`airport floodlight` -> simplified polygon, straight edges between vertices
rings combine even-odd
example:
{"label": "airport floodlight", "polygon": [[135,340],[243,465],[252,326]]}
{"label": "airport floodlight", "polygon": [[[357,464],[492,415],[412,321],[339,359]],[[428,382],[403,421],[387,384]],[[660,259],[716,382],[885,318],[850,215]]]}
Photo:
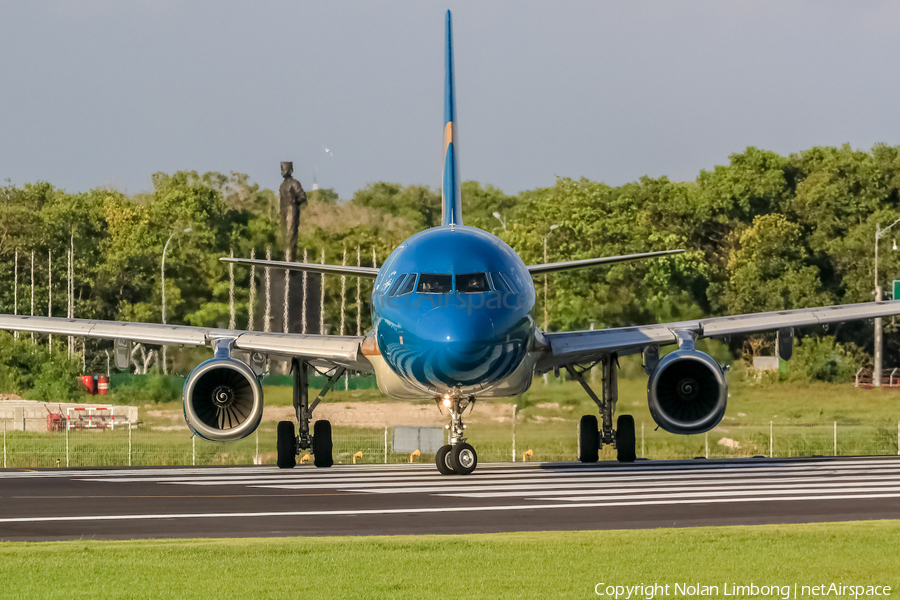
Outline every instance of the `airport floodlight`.
{"label": "airport floodlight", "polygon": [[558,224],[554,224],[550,226],[550,229],[551,231],[556,229],[560,226]]}
{"label": "airport floodlight", "polygon": [[501,224],[504,230],[506,230],[507,226],[506,222],[502,217],[500,213],[496,211],[492,213],[492,216],[498,220]]}

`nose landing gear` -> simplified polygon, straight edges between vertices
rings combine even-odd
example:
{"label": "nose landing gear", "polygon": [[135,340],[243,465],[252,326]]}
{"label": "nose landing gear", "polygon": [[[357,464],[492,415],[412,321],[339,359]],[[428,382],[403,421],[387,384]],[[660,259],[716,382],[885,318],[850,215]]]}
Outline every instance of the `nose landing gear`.
{"label": "nose landing gear", "polygon": [[468,407],[474,407],[475,397],[462,398],[446,396],[435,400],[448,409],[450,420],[448,428],[450,433],[450,444],[442,446],[436,453],[435,460],[439,472],[444,475],[458,474],[463,475],[471,474],[475,470],[478,461],[475,449],[467,443],[464,434],[465,426],[462,422],[462,412]]}

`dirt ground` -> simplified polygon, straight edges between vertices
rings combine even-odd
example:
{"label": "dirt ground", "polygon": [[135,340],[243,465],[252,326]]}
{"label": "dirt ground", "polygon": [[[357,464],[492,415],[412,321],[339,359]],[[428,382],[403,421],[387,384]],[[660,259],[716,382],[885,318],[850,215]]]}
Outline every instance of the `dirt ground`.
{"label": "dirt ground", "polygon": [[[314,410],[315,420],[328,420],[335,426],[364,427],[380,427],[398,425],[433,426],[444,426],[447,422],[446,409],[441,415],[435,405],[425,405],[396,402],[339,402],[331,403],[323,402]],[[511,406],[503,404],[476,404],[472,413],[467,409],[464,415],[465,422],[479,422],[508,423],[511,419]],[[157,429],[164,428],[179,429],[184,427],[183,414],[181,410],[142,410],[143,416],[157,422],[168,422],[172,425],[157,425]],[[294,412],[292,407],[282,406],[271,406],[264,409],[263,421],[274,422],[293,419]]]}

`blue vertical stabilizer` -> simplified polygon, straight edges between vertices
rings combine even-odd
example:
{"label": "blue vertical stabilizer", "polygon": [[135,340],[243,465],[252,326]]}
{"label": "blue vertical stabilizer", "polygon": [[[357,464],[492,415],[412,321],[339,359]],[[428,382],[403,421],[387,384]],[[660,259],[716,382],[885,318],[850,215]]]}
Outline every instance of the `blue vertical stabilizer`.
{"label": "blue vertical stabilizer", "polygon": [[462,216],[460,186],[457,163],[457,152],[456,109],[452,36],[452,17],[448,9],[446,17],[445,95],[443,149],[442,212],[442,226],[463,225]]}

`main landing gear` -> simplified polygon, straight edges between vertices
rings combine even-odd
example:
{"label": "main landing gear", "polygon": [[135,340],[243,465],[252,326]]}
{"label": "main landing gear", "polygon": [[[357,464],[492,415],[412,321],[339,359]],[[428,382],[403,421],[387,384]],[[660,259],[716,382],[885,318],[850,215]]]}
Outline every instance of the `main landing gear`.
{"label": "main landing gear", "polygon": [[618,397],[617,386],[617,357],[613,355],[605,355],[600,362],[602,377],[602,398],[598,398],[583,377],[583,371],[579,371],[572,365],[566,365],[566,369],[574,379],[576,379],[598,406],[603,425],[598,428],[598,418],[593,415],[582,416],[579,426],[579,460],[583,463],[593,463],[599,461],[599,451],[605,445],[612,445],[617,451],[618,462],[634,462],[636,458],[636,444],[634,418],[630,415],[620,415],[615,423],[617,428],[613,429],[613,418]]}
{"label": "main landing gear", "polygon": [[277,426],[277,467],[282,468],[292,468],[296,466],[296,459],[302,450],[308,450],[313,458],[314,466],[322,468],[332,467],[333,463],[332,431],[330,422],[325,420],[315,421],[311,435],[309,426],[315,407],[345,372],[344,368],[337,368],[311,405],[308,398],[308,364],[294,357],[292,363],[292,371],[294,379],[293,392],[293,403],[299,425],[299,434],[295,434],[294,424],[290,421],[280,421]]}
{"label": "main landing gear", "polygon": [[474,407],[475,397],[461,398],[446,396],[435,400],[448,409],[450,420],[449,428],[450,434],[450,444],[442,446],[436,453],[435,460],[439,472],[444,475],[458,474],[463,475],[471,474],[475,470],[478,461],[477,454],[472,446],[465,441],[464,434],[465,427],[462,422],[462,412],[468,407]]}

